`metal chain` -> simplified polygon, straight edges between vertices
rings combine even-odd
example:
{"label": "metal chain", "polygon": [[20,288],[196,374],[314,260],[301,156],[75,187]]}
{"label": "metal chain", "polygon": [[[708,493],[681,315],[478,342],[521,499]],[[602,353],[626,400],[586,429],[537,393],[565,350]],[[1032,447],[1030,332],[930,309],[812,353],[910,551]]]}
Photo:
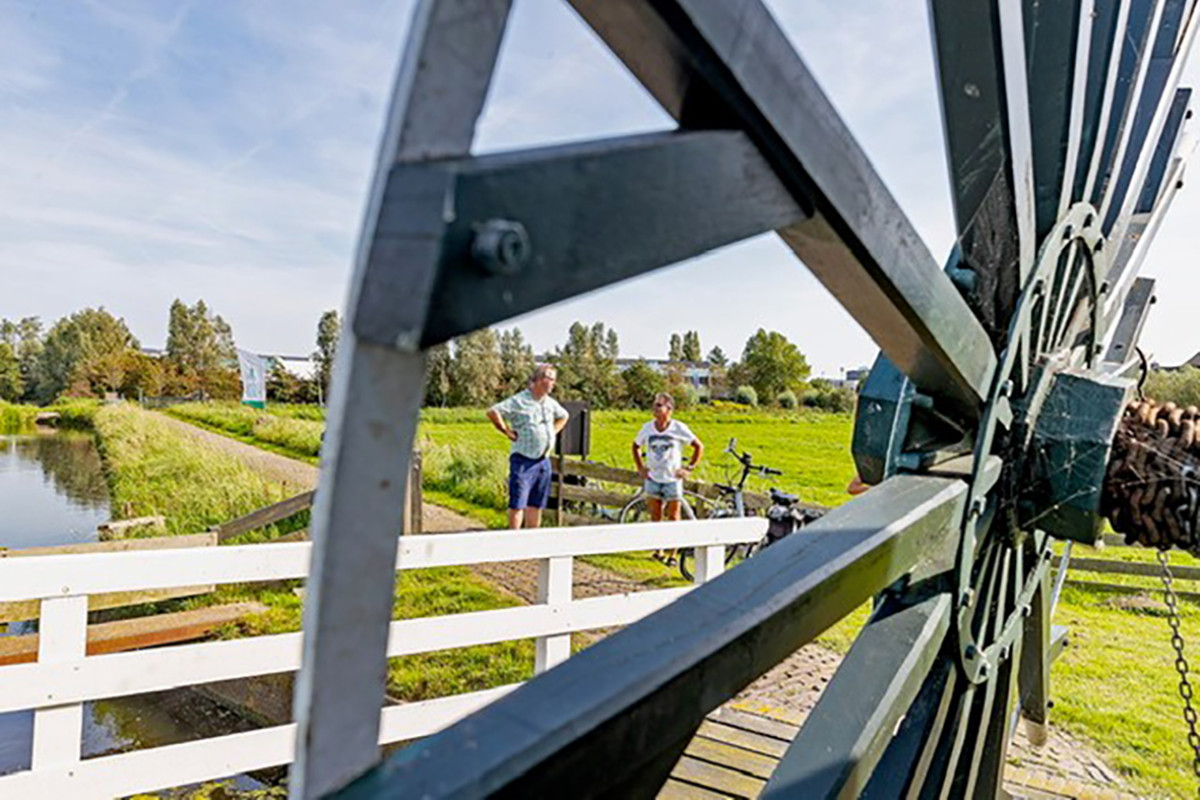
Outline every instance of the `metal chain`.
{"label": "metal chain", "polygon": [[[1175,668],[1180,677],[1179,693],[1184,702],[1184,717],[1189,729],[1187,740],[1193,751],[1193,773],[1200,780],[1200,735],[1197,731],[1197,713],[1192,703],[1193,690],[1188,677],[1189,666],[1184,654],[1184,641],[1181,634],[1181,620],[1178,609],[1178,599],[1173,586],[1173,580],[1166,552],[1162,550],[1156,550],[1157,557],[1162,569],[1162,576],[1165,592],[1165,600],[1168,611],[1168,621],[1172,631],[1171,644],[1176,653]],[[1200,795],[1200,782],[1196,788]]]}

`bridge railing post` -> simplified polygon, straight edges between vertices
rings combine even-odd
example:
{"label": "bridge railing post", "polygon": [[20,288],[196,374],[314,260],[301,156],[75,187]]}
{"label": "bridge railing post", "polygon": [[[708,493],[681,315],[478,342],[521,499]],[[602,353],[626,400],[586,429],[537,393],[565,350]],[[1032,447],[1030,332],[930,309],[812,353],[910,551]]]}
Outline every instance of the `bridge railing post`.
{"label": "bridge railing post", "polygon": [[693,582],[698,585],[708,582],[723,573],[725,562],[725,545],[716,545],[715,546],[697,547],[695,553],[695,565]]}
{"label": "bridge railing post", "polygon": [[[38,648],[38,661],[42,664],[78,660],[86,655],[88,596],[81,595],[44,599],[41,603]],[[81,758],[83,723],[83,703],[76,702],[59,706],[39,709],[35,712],[31,764],[33,770],[62,767],[80,762]]]}
{"label": "bridge railing post", "polygon": [[[551,606],[566,606],[572,602],[573,577],[573,556],[562,556],[544,559],[539,562],[538,591],[538,602]],[[540,674],[569,658],[571,649],[571,634],[565,634],[541,636],[536,639],[535,673]]]}

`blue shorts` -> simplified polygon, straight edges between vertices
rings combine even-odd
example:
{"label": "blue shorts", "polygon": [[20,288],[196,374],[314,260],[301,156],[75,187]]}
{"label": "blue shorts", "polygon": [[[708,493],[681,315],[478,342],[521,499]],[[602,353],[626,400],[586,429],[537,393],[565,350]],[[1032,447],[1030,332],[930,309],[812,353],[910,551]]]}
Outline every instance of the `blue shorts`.
{"label": "blue shorts", "polygon": [[682,499],[682,481],[678,480],[665,482],[661,482],[646,478],[643,489],[644,493],[650,497],[660,499],[664,501],[678,501]]}
{"label": "blue shorts", "polygon": [[547,505],[551,486],[551,466],[549,458],[532,459],[513,452],[510,456],[509,494],[509,509],[538,508],[545,509]]}

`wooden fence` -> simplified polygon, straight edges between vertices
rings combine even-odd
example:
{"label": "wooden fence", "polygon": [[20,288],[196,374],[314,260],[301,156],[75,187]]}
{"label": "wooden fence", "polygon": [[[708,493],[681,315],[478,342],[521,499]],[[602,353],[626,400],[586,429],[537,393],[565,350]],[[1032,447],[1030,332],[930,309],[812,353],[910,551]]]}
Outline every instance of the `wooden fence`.
{"label": "wooden fence", "polygon": [[[315,498],[315,489],[291,497],[269,506],[255,510],[243,516],[210,528],[210,532],[215,533],[219,542],[224,542],[233,537],[283,521],[303,511],[310,510]],[[406,534],[422,532],[423,493],[421,488],[422,470],[421,453],[413,452],[411,474],[407,499],[406,526],[402,532]],[[296,532],[283,537],[284,542],[307,539],[307,530]]]}
{"label": "wooden fence", "polygon": [[[635,471],[589,461],[574,460],[566,457],[552,457],[551,462],[554,475],[551,496],[565,500],[591,504],[619,511],[634,498],[645,480]],[[700,516],[705,515],[703,505],[720,500],[722,493],[715,484],[693,480],[684,480],[684,490],[700,498]],[[768,494],[746,491],[743,496],[747,509],[760,511],[770,507],[770,498]],[[594,524],[604,521],[594,517],[565,513],[560,504],[556,524]],[[584,478],[590,481],[634,487],[634,491],[622,491],[566,482],[569,477]],[[825,511],[826,507],[802,502],[799,507]]]}
{"label": "wooden fence", "polygon": [[[1088,589],[1134,593],[1151,592],[1160,593],[1164,591],[1162,585],[1149,585],[1142,583],[1120,583],[1081,579],[1073,577],[1078,573],[1145,577],[1159,582],[1163,571],[1157,562],[1128,561],[1089,557],[1073,556],[1069,559],[1067,584]],[[1192,567],[1173,564],[1170,569],[1175,581],[1200,581],[1200,567]],[[1102,549],[1110,547],[1123,548],[1136,547],[1125,542],[1124,537],[1117,534],[1107,533],[1102,540]],[[1177,596],[1200,601],[1200,592],[1177,584],[1175,588]],[[1061,568],[1062,558],[1057,555],[1054,559],[1054,567]]]}

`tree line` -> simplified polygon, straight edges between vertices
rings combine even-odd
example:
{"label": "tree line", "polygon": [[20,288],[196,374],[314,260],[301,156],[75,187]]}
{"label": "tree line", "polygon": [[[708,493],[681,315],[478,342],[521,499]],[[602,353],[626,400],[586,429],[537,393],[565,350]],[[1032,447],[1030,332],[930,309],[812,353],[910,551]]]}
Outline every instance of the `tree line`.
{"label": "tree line", "polygon": [[559,369],[557,395],[564,400],[586,400],[593,408],[648,408],[657,392],[671,392],[680,408],[721,398],[748,405],[815,406],[840,412],[853,409],[854,393],[821,380],[808,381],[811,371],[803,352],[780,332],[761,329],[747,340],[740,360],[731,362],[719,346],[703,355],[698,331],[671,332],[664,360],[654,364],[644,358],[625,365],[619,363],[619,335],[600,321],[589,326],[577,321],[568,328],[566,342],[537,357],[518,328],[500,331],[484,329],[430,349],[424,403],[429,406],[485,406],[524,388],[536,363],[551,363]]}
{"label": "tree line", "polygon": [[[231,325],[199,299],[190,306],[177,298],[169,308],[166,348],[161,355],[145,352],[123,319],[102,308],[86,308],[58,320],[46,330],[38,317],[30,316],[16,320],[0,319],[0,400],[45,404],[62,397],[101,397],[114,392],[128,398],[172,396],[235,399],[242,395],[235,342]],[[306,380],[291,375],[276,362],[268,379],[268,392],[277,400],[316,402],[326,391],[340,324],[335,311],[329,311],[318,322],[317,349],[313,356],[317,374]]]}
{"label": "tree line", "polygon": [[[704,354],[697,330],[670,333],[663,359],[621,363],[618,332],[603,323],[573,323],[563,344],[537,356],[518,328],[481,330],[429,350],[424,403],[430,406],[486,406],[525,387],[537,362],[552,363],[559,369],[558,397],[586,401],[596,408],[649,407],[656,392],[671,392],[680,408],[721,398],[749,405],[814,405],[833,410],[850,410],[854,395],[819,380],[809,382],[810,368],[804,354],[780,332],[760,329],[745,342],[740,360],[731,361],[719,346]],[[46,331],[37,317],[0,321],[0,400],[47,403],[61,397],[101,397],[113,391],[126,397],[192,396],[234,400],[242,394],[233,328],[200,299],[190,306],[177,298],[169,307],[166,349],[161,356],[144,352],[124,321],[102,308],[87,308],[58,320]],[[312,377],[303,379],[274,362],[267,381],[268,401],[314,404],[327,398],[342,323],[337,311],[329,310],[317,322]]]}
{"label": "tree line", "polygon": [[86,308],[60,319],[46,330],[38,317],[26,317],[16,321],[0,318],[0,400],[47,403],[61,397],[98,397],[114,391],[127,396],[206,393],[212,396],[236,396],[240,391],[232,331],[227,322],[209,310],[202,299],[190,307],[177,299],[170,307],[166,356],[161,358],[145,353],[123,319],[102,308]]}

